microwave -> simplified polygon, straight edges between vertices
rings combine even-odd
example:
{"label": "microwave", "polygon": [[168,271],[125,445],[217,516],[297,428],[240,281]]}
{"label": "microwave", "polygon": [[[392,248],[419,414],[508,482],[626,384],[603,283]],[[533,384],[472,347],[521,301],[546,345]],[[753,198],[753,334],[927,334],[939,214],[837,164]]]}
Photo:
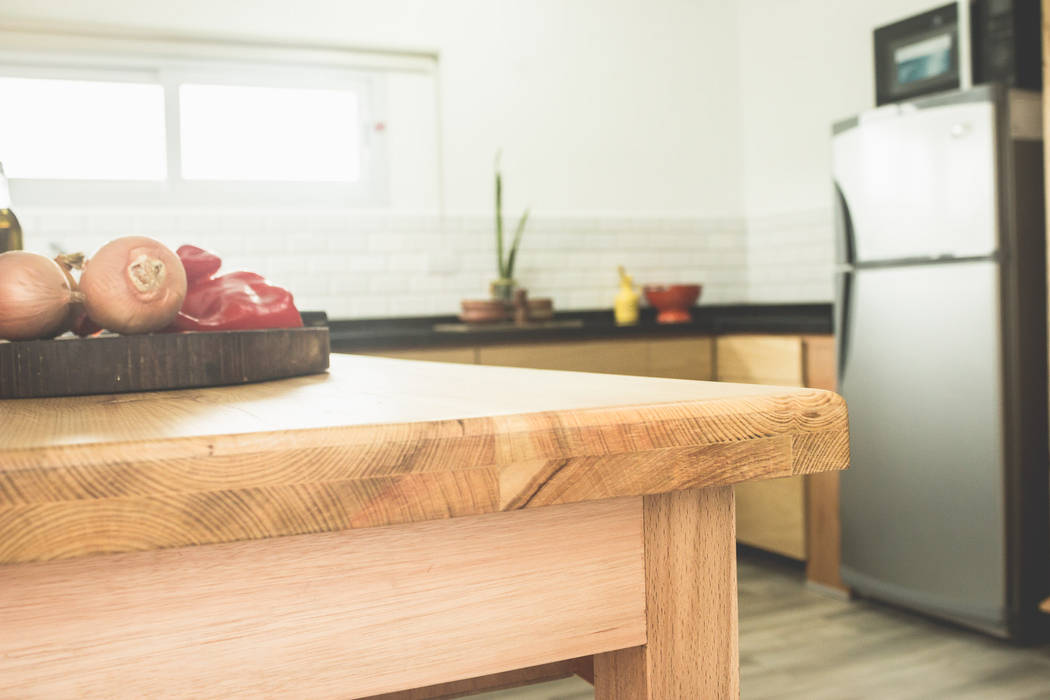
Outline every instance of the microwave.
{"label": "microwave", "polygon": [[[881,105],[937,92],[970,86],[962,84],[961,61],[968,61],[974,85],[993,82],[1019,88],[1041,90],[1041,0],[976,0],[945,5],[874,30],[876,104]],[[966,43],[960,40],[959,8],[969,5],[969,55],[959,56]]]}

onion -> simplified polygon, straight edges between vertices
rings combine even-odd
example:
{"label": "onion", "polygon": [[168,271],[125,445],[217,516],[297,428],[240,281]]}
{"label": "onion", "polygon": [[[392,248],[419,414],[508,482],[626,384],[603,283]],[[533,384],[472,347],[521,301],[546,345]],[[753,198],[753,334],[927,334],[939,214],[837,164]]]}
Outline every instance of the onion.
{"label": "onion", "polygon": [[116,239],[103,246],[87,261],[80,279],[80,290],[84,295],[84,305],[90,319],[106,330],[127,334],[157,331],[169,325],[180,309],[187,290],[186,274],[182,263],[172,251],[157,241],[146,237],[133,236]]}
{"label": "onion", "polygon": [[23,340],[50,338],[64,331],[70,316],[71,304],[80,300],[81,296],[58,263],[44,256],[24,251],[10,251],[0,255],[0,339]]}
{"label": "onion", "polygon": [[[84,262],[84,257],[82,253],[75,253],[71,254],[60,254],[53,259],[60,266],[72,290],[79,291],[79,287],[72,274],[73,269],[81,270]],[[70,304],[68,314],[61,331],[74,330],[80,319],[86,315],[83,305],[83,294],[78,294],[76,300]]]}

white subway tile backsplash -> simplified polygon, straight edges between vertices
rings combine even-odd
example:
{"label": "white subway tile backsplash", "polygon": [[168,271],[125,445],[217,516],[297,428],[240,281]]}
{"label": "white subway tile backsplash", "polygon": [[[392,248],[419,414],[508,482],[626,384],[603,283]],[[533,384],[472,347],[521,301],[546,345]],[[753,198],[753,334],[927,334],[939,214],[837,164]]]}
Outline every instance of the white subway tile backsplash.
{"label": "white subway tile backsplash", "polygon": [[387,255],[387,260],[386,271],[393,273],[425,273],[428,266],[428,255],[423,252],[407,252],[417,249],[413,248],[409,248],[398,252],[392,252]]}
{"label": "white subway tile backsplash", "polygon": [[491,251],[487,248],[482,251],[472,247],[464,250],[461,254],[461,258],[464,270],[472,272],[483,273],[487,277],[496,278],[496,261],[494,247]]}
{"label": "white subway tile backsplash", "polygon": [[[26,231],[27,247],[47,252],[50,247],[91,252],[111,237],[134,234],[151,235],[174,247],[187,242],[214,250],[225,259],[225,269],[252,269],[291,289],[301,309],[323,309],[333,318],[370,318],[397,315],[451,314],[458,312],[460,298],[486,298],[490,281],[495,278],[495,247],[490,214],[441,216],[422,213],[343,212],[333,211],[298,212],[286,210],[160,211],[127,209],[83,210],[36,208],[19,212]],[[534,297],[551,296],[560,310],[610,307],[618,288],[617,266],[623,264],[638,284],[692,282],[705,284],[701,303],[819,300],[830,298],[832,241],[830,212],[799,212],[751,220],[673,216],[532,216],[525,234],[515,277]],[[513,217],[508,212],[507,227],[513,228]]]}
{"label": "white subway tile backsplash", "polygon": [[[330,318],[378,318],[391,316],[389,300],[384,297],[366,296],[362,295],[341,299],[334,305],[324,308]],[[302,308],[318,308],[316,305],[312,306],[304,300],[297,297],[297,307]]]}
{"label": "white subway tile backsplash", "polygon": [[388,256],[384,254],[372,253],[364,253],[362,254],[351,254],[344,257],[345,266],[346,272],[380,274],[387,270],[387,262]]}
{"label": "white subway tile backsplash", "polygon": [[395,316],[401,316],[424,315],[432,312],[430,304],[430,297],[425,295],[403,294],[391,297],[389,304],[389,314]]}
{"label": "white subway tile backsplash", "polygon": [[[331,296],[338,297],[363,294],[369,290],[370,283],[372,278],[366,275],[342,274],[329,276],[329,291]],[[327,309],[327,307],[320,307]]]}
{"label": "white subway tile backsplash", "polygon": [[[241,212],[233,212],[220,215],[220,222],[221,230],[231,232],[249,234],[257,234],[267,229],[267,216],[255,213]],[[176,222],[172,217],[151,217],[166,225],[170,224],[173,230]],[[290,235],[295,235],[295,228],[290,231],[285,231]]]}
{"label": "white subway tile backsplash", "polygon": [[833,298],[832,280],[834,253],[833,220],[829,209],[785,213],[753,218],[748,222],[747,265],[748,299],[753,302],[827,302]]}
{"label": "white subway tile backsplash", "polygon": [[295,231],[293,232],[285,232],[283,236],[285,244],[285,251],[290,254],[313,254],[328,251],[328,241],[332,234],[309,231]]}
{"label": "white subway tile backsplash", "polygon": [[356,230],[348,230],[329,234],[327,238],[327,247],[329,251],[344,253],[358,253],[368,251],[367,238],[367,234],[362,231]]}
{"label": "white subway tile backsplash", "polygon": [[410,244],[411,237],[407,234],[403,233],[385,232],[372,232],[367,235],[367,250],[375,252],[387,252],[411,249]]}
{"label": "white subway tile backsplash", "polygon": [[63,235],[73,232],[82,231],[86,230],[86,218],[82,216],[67,214],[56,214],[50,216],[44,217],[38,222],[41,232],[48,235],[60,234]]}
{"label": "white subway tile backsplash", "polygon": [[344,253],[331,253],[323,256],[319,255],[290,256],[279,261],[280,269],[291,271],[294,262],[297,272],[315,275],[342,275],[346,273],[350,256]]}

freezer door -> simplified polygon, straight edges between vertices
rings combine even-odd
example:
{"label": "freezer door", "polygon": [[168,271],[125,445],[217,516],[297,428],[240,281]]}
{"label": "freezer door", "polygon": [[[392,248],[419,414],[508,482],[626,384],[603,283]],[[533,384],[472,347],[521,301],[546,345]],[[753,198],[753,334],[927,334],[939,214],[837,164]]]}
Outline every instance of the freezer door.
{"label": "freezer door", "polygon": [[839,262],[855,263],[922,258],[981,256],[997,250],[995,127],[995,103],[989,100],[918,108],[908,104],[875,110],[859,120],[857,125],[834,136],[833,143],[833,176],[852,227],[852,257]]}
{"label": "freezer door", "polygon": [[985,628],[995,628],[1005,616],[1004,490],[998,312],[998,265],[991,261],[862,269],[842,276],[840,389],[850,410],[851,466],[842,476],[841,504],[844,578],[860,592]]}

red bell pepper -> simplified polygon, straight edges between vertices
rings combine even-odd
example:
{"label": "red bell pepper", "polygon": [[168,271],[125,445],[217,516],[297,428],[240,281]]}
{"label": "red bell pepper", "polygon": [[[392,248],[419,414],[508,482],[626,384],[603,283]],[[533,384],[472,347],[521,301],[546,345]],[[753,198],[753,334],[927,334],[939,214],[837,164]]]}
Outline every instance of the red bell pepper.
{"label": "red bell pepper", "polygon": [[183,245],[176,251],[187,273],[187,294],[180,311],[172,325],[171,330],[190,331],[242,330],[303,327],[303,323],[290,292],[274,285],[258,274],[245,271],[238,271],[215,276],[221,265],[221,259],[213,253],[191,245]]}

